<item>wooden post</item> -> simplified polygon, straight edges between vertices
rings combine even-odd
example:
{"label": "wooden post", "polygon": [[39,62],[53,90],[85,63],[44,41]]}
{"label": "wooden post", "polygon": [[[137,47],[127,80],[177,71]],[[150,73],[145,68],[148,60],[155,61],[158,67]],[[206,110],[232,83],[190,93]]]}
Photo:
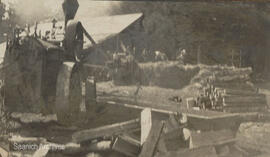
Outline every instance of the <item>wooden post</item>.
{"label": "wooden post", "polygon": [[159,140],[161,134],[164,126],[164,122],[154,122],[150,132],[144,144],[141,152],[139,156],[140,157],[151,157],[153,156],[156,149],[157,144]]}
{"label": "wooden post", "polygon": [[151,130],[152,124],[152,116],[151,112],[152,112],[150,108],[148,108],[144,109],[141,113],[141,145],[143,145],[147,138]]}

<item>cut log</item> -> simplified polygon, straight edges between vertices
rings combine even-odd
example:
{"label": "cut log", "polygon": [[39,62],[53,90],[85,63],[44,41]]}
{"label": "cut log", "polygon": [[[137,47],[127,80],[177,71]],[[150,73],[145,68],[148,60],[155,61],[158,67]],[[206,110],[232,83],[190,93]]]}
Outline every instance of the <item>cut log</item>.
{"label": "cut log", "polygon": [[21,113],[15,112],[11,114],[11,118],[18,120],[22,123],[28,124],[31,123],[44,123],[55,122],[57,121],[57,117],[54,113],[54,115],[47,115],[45,116],[41,114],[27,113]]}
{"label": "cut log", "polygon": [[193,149],[188,149],[177,151],[170,151],[172,152],[158,154],[157,157],[218,157],[217,155],[214,147],[210,147],[210,146],[208,147],[204,147]]}
{"label": "cut log", "polygon": [[111,141],[99,141],[101,142],[92,143],[88,145],[84,146],[76,146],[79,144],[70,144],[64,145],[64,149],[60,150],[59,152],[62,154],[70,156],[77,156],[78,154],[92,152],[102,152],[111,151]]}
{"label": "cut log", "polygon": [[235,142],[236,141],[234,133],[230,130],[222,130],[218,131],[211,131],[198,133],[196,132],[192,132],[191,135],[191,143],[190,148],[197,148],[207,146],[213,146],[222,145]]}
{"label": "cut log", "polygon": [[164,123],[162,122],[154,122],[151,129],[150,133],[146,140],[146,141],[143,146],[141,153],[140,153],[139,157],[152,157],[154,155],[156,148],[158,142],[163,129]]}
{"label": "cut log", "polygon": [[100,154],[94,153],[89,153],[84,157],[102,157]]}
{"label": "cut log", "polygon": [[118,123],[101,127],[93,129],[85,130],[77,132],[72,135],[72,138],[73,142],[80,143],[86,141],[104,137],[110,137],[108,136],[118,135],[124,132],[129,132],[137,129],[140,128],[140,119],[134,119],[136,120],[131,120],[126,122]]}
{"label": "cut log", "polygon": [[115,141],[112,147],[112,149],[119,152],[131,157],[137,157],[139,155],[140,151],[140,141],[137,141],[129,137],[125,136],[119,136]]}

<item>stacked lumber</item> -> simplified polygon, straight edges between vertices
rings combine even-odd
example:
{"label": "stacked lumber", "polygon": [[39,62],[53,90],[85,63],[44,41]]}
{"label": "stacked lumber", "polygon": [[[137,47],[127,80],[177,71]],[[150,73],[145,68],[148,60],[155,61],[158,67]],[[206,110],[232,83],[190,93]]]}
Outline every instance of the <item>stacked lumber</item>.
{"label": "stacked lumber", "polygon": [[231,81],[223,82],[212,82],[208,81],[207,85],[205,86],[202,94],[196,98],[190,98],[186,99],[188,108],[193,108],[217,110],[225,112],[235,113],[254,112],[264,112],[267,108],[267,104],[266,95],[259,93],[259,89],[256,89],[251,83],[247,82],[236,81],[236,82]]}
{"label": "stacked lumber", "polygon": [[251,88],[249,88],[246,84],[246,88],[245,86],[242,86],[242,88],[238,88],[238,89],[228,87],[224,88],[225,93],[223,96],[223,111],[226,112],[262,112],[266,110],[267,108],[267,104],[266,97],[264,94],[260,94],[257,89]]}

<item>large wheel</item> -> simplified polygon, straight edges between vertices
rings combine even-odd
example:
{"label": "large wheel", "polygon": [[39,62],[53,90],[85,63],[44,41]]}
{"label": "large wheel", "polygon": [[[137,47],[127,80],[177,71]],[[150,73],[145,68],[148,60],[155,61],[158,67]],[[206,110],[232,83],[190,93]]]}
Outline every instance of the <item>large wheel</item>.
{"label": "large wheel", "polygon": [[59,123],[70,125],[71,124],[75,124],[82,121],[82,116],[86,111],[83,105],[85,105],[85,94],[83,92],[85,87],[83,87],[84,82],[84,77],[82,72],[82,68],[75,64],[70,62],[65,62],[60,69],[57,80],[56,96],[56,100],[55,107]]}

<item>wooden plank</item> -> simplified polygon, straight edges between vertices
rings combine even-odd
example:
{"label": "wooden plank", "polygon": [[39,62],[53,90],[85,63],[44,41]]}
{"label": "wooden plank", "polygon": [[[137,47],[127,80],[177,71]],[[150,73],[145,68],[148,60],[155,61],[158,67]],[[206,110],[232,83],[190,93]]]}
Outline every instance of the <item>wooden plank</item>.
{"label": "wooden plank", "polygon": [[157,155],[157,157],[218,157],[217,155],[214,147],[208,146],[210,147],[204,147],[193,149],[188,149],[177,151],[171,151],[167,153],[162,153]]}
{"label": "wooden plank", "polygon": [[[191,109],[181,108],[178,107],[174,105],[170,106],[171,107],[166,106],[162,108],[162,107],[157,104],[151,104],[151,102],[143,103],[138,102],[134,103],[131,102],[133,101],[125,101],[125,99],[119,98],[113,98],[115,99],[107,98],[100,98],[99,96],[98,101],[98,102],[109,105],[119,105],[124,107],[142,110],[146,108],[151,108],[151,111],[154,112],[162,113],[167,114],[172,114],[177,115],[180,113],[185,114],[188,118],[192,117],[193,118],[203,119],[207,120],[214,119],[230,117],[234,117],[238,115],[236,114],[224,113],[215,111],[211,111],[201,110],[199,111]],[[152,108],[148,106],[157,106],[154,108]],[[162,109],[165,108],[167,109]]]}
{"label": "wooden plank", "polygon": [[261,103],[266,104],[266,99],[264,95],[264,97],[248,96],[225,96],[224,98],[225,104],[233,102],[240,103],[257,103],[257,104]]}
{"label": "wooden plank", "polygon": [[118,135],[124,132],[127,132],[140,128],[140,119],[134,119],[136,120],[131,120],[126,122],[118,123],[97,128],[80,131],[73,134],[72,137],[73,142],[81,143],[81,142],[95,139],[103,137],[108,136]]}
{"label": "wooden plank", "polygon": [[151,109],[149,108],[144,109],[141,113],[141,145],[143,145],[147,138],[151,130],[152,124],[152,116]]}
{"label": "wooden plank", "polygon": [[224,104],[223,105],[224,108],[231,107],[266,107],[267,105],[266,101],[264,102],[244,102],[240,101],[238,102],[227,102]]}
{"label": "wooden plank", "polygon": [[192,132],[191,135],[191,143],[190,148],[197,148],[207,146],[223,145],[224,144],[235,142],[235,137],[234,133],[230,130],[221,130],[217,131],[211,131],[198,133],[196,132]]}
{"label": "wooden plank", "polygon": [[124,154],[128,156],[135,157],[137,157],[139,155],[140,151],[140,141],[137,141],[129,137],[125,136],[119,136],[115,141],[112,147],[112,149],[119,152]]}
{"label": "wooden plank", "polygon": [[236,95],[247,96],[251,96],[257,94],[257,92],[255,91],[244,90],[230,89],[225,89],[226,96],[227,95]]}
{"label": "wooden plank", "polygon": [[164,122],[154,122],[151,129],[149,136],[148,136],[146,141],[143,146],[141,153],[140,153],[139,157],[151,157],[153,156],[156,149],[157,144],[159,140],[160,136],[164,126]]}
{"label": "wooden plank", "polygon": [[237,107],[224,107],[223,110],[224,112],[235,113],[254,112],[261,112],[266,110],[266,107],[247,107],[249,106],[245,107],[239,107],[235,106]]}
{"label": "wooden plank", "polygon": [[41,114],[29,113],[24,113],[14,112],[11,114],[11,118],[18,120],[22,123],[28,124],[31,123],[42,123],[57,122],[57,118],[56,114],[50,115],[46,115],[46,116]]}

